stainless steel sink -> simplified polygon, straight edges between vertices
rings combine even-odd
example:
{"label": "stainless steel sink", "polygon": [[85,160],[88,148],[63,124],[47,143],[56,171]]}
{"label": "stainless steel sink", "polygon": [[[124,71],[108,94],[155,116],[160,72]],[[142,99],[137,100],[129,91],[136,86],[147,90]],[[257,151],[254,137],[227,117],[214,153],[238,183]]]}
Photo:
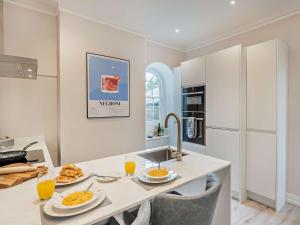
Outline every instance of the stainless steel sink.
{"label": "stainless steel sink", "polygon": [[[168,148],[164,149],[163,149],[147,153],[137,155],[145,159],[153,162],[158,163],[174,159],[176,158],[176,150],[172,150]],[[189,155],[186,153],[182,153],[182,157],[183,156]]]}

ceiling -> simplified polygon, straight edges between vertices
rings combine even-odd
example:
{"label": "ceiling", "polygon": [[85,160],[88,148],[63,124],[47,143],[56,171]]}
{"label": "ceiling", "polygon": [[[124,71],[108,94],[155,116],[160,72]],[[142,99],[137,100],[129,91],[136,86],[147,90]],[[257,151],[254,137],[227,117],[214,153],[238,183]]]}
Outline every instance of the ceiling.
{"label": "ceiling", "polygon": [[[236,5],[231,5],[229,0],[59,0],[60,4],[60,8],[106,23],[146,36],[149,39],[166,45],[171,47],[185,51],[210,43],[224,37],[232,35],[295,13],[300,13],[300,0],[237,0]],[[40,2],[52,5],[58,0],[9,0],[14,1]],[[174,32],[176,28],[180,29],[179,33]]]}
{"label": "ceiling", "polygon": [[3,0],[7,2],[13,3],[27,7],[37,9],[39,10],[53,15],[57,13],[58,3],[59,0]]}

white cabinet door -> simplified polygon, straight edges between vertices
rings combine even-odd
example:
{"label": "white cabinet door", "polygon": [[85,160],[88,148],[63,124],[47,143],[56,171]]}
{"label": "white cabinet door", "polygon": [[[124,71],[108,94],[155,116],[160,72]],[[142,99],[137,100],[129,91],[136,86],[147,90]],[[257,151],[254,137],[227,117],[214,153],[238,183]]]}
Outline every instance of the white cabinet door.
{"label": "white cabinet door", "polygon": [[182,78],[181,82],[183,87],[187,86],[204,85],[205,85],[205,61],[204,57],[200,57],[198,58],[192,59],[181,63],[181,65],[182,75],[181,73]]}
{"label": "white cabinet door", "polygon": [[276,110],[277,112],[276,103],[276,66],[277,62],[276,58],[276,40],[261,43],[247,48],[247,128],[254,129],[270,131],[276,131]]}
{"label": "white cabinet door", "polygon": [[216,127],[239,129],[239,114],[240,112],[239,105],[241,70],[241,45],[234,47],[217,52],[206,56],[206,106],[207,126]]}
{"label": "white cabinet door", "polygon": [[240,188],[240,170],[239,159],[240,155],[239,151],[240,147],[240,133],[237,131],[233,131],[216,129],[212,129],[208,128],[206,133],[207,137],[206,154],[214,157],[229,161],[232,163],[231,168],[231,180],[232,182],[231,187],[234,192],[239,192]]}
{"label": "white cabinet door", "polygon": [[275,200],[276,188],[276,134],[271,133],[253,132],[248,131],[247,134],[247,190],[258,194],[273,200]]}

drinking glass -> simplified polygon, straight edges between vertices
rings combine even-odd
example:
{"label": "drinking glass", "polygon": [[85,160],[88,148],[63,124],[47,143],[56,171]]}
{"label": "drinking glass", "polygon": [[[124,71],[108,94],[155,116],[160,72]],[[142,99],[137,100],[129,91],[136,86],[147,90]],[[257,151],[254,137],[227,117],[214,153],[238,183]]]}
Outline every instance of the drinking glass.
{"label": "drinking glass", "polygon": [[39,172],[37,179],[37,192],[40,200],[46,200],[51,198],[55,190],[55,182],[53,172],[49,171],[45,171],[40,173]]}
{"label": "drinking glass", "polygon": [[135,156],[133,155],[126,155],[125,158],[125,162],[124,166],[126,175],[129,176],[129,175],[132,176],[135,172],[136,164],[135,160]]}

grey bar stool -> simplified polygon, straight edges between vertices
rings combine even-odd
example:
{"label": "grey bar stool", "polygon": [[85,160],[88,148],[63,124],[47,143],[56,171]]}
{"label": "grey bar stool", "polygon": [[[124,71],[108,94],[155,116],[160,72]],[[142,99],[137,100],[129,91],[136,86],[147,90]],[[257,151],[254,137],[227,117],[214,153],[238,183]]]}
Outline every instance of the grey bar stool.
{"label": "grey bar stool", "polygon": [[218,196],[221,188],[221,183],[219,178],[214,174],[207,175],[206,190],[204,193],[194,196],[183,196],[170,194],[166,194],[156,197],[153,202],[152,207],[152,224],[155,225],[211,225],[212,220],[214,213]]}

